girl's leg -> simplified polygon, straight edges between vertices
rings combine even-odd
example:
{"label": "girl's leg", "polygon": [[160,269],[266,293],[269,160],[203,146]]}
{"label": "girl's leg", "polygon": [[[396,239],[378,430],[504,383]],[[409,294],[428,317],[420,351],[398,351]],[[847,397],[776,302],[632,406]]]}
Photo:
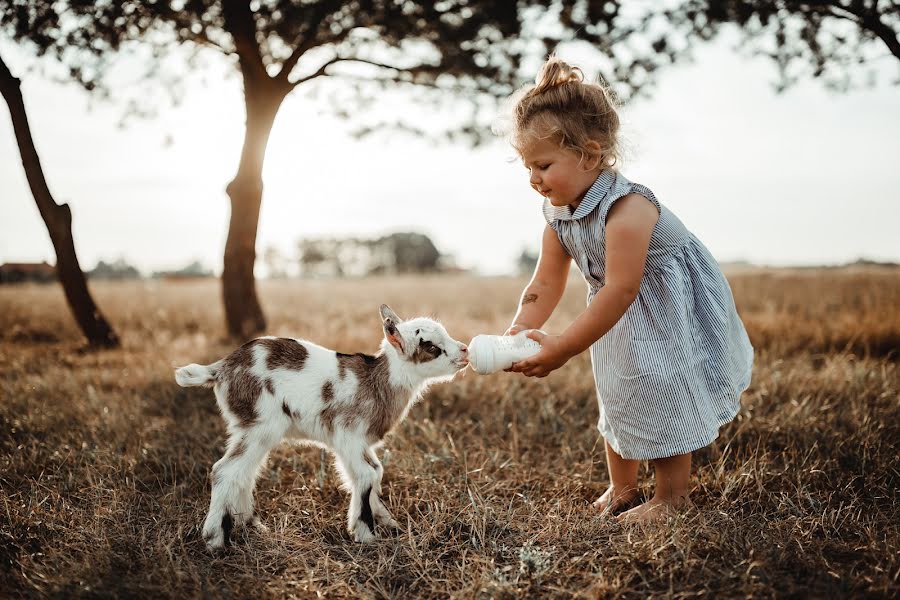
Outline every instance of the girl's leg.
{"label": "girl's leg", "polygon": [[605,514],[616,514],[631,507],[638,498],[637,477],[640,461],[625,459],[615,452],[608,442],[605,443],[607,462],[610,479],[610,485],[604,494],[593,503],[594,508]]}
{"label": "girl's leg", "polygon": [[643,521],[652,520],[665,515],[668,509],[677,509],[689,503],[689,485],[691,466],[691,453],[652,460],[655,470],[656,486],[655,493],[652,499],[645,503],[620,515],[618,519],[628,521]]}

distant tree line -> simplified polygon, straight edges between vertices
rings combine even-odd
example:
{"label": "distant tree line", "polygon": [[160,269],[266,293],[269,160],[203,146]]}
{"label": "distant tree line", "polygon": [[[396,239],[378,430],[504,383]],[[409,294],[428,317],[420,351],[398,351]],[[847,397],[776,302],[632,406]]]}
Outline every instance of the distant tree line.
{"label": "distant tree line", "polygon": [[457,270],[451,257],[439,251],[428,235],[416,232],[398,232],[375,238],[345,237],[324,237],[300,239],[296,245],[296,255],[290,258],[275,248],[270,248],[263,254],[269,277],[280,278],[296,275],[309,278],[326,277],[360,277],[364,276],[415,273],[425,273],[452,270]]}
{"label": "distant tree line", "polygon": [[[295,254],[292,258],[271,246],[262,257],[270,277],[281,278],[297,275],[310,278],[325,277],[353,277],[413,273],[425,273],[456,269],[450,256],[441,253],[427,235],[416,232],[398,232],[375,238],[344,237],[310,238],[298,240]],[[46,263],[9,263],[0,265],[0,283],[39,282],[57,282],[56,267]],[[140,270],[123,258],[112,260],[99,260],[94,268],[84,273],[89,280],[121,280],[140,279],[144,277]],[[148,277],[156,279],[184,279],[213,277],[214,273],[198,259],[180,268],[154,271]]]}
{"label": "distant tree line", "polygon": [[[9,283],[21,283],[25,282],[48,283],[59,281],[56,267],[45,262],[40,263],[6,263],[0,266],[0,284]],[[94,269],[85,272],[86,278],[94,280],[119,280],[140,279],[145,276],[134,266],[129,263],[122,257],[113,261],[99,260]],[[164,278],[168,279],[213,277],[214,273],[199,261],[194,261],[181,268],[173,270],[154,271],[149,277],[153,278]]]}
{"label": "distant tree line", "polygon": [[140,271],[132,265],[126,262],[122,257],[112,262],[107,262],[100,259],[95,268],[87,273],[88,279],[104,279],[113,280],[134,279],[142,277]]}
{"label": "distant tree line", "polygon": [[[141,272],[122,258],[109,263],[100,259],[95,268],[87,273],[88,279],[122,280],[143,278]],[[180,279],[212,277],[214,273],[201,262],[196,260],[181,268],[172,270],[155,271],[149,276],[153,278]]]}

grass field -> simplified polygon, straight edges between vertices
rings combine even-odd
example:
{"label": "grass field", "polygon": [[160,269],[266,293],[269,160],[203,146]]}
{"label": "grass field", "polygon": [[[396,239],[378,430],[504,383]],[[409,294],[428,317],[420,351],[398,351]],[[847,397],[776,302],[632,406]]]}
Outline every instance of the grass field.
{"label": "grass field", "polygon": [[[58,286],[0,286],[0,596],[119,597],[522,597],[898,597],[900,593],[900,459],[900,269],[857,269],[734,272],[729,280],[757,353],[753,379],[740,413],[711,446],[694,454],[693,509],[660,525],[627,526],[605,520],[589,508],[608,483],[601,441],[595,428],[598,412],[588,358],[581,355],[545,379],[531,380],[512,374],[466,377],[433,388],[379,451],[385,465],[385,501],[404,528],[367,547],[353,543],[344,529],[346,502],[328,457],[316,448],[282,445],[273,452],[257,486],[257,505],[270,534],[240,533],[227,554],[209,555],[198,531],[209,503],[208,472],[223,451],[224,427],[209,389],[182,389],[173,382],[172,366],[214,360],[233,349],[222,337],[223,320],[218,281],[95,284],[94,296],[124,340],[122,350],[85,353]],[[322,282],[280,281],[259,283],[272,334],[307,338],[344,352],[375,352],[381,335],[377,306],[386,301],[402,316],[437,316],[458,340],[506,328],[525,280],[457,276]],[[584,285],[573,280],[547,331],[558,331],[584,307]],[[653,481],[641,468],[646,491]]]}

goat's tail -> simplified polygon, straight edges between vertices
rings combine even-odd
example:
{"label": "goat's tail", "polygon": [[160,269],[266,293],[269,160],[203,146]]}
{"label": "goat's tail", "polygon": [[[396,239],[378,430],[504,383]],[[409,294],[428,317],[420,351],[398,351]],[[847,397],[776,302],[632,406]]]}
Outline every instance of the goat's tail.
{"label": "goat's tail", "polygon": [[183,387],[192,387],[197,386],[210,385],[214,383],[217,374],[221,366],[222,361],[208,365],[190,364],[175,370],[175,379],[178,384]]}

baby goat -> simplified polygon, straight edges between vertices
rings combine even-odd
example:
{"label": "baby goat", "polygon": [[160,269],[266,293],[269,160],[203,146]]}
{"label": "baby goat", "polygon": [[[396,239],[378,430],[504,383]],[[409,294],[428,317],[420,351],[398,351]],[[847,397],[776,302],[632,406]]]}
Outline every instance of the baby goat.
{"label": "baby goat", "polygon": [[383,468],[374,451],[389,431],[404,418],[409,409],[430,383],[449,379],[467,364],[467,346],[451,338],[442,325],[426,317],[403,321],[385,304],[380,309],[385,337],[377,356],[338,353],[304,340],[267,337],[251,340],[220,361],[207,365],[190,364],[175,371],[175,379],[180,386],[212,385],[219,408],[227,423],[229,437],[227,452],[211,469],[211,505],[203,527],[203,537],[210,550],[227,545],[233,524],[250,524],[265,529],[254,514],[253,495],[255,481],[268,452],[286,437],[329,448],[334,454],[340,475],[351,494],[347,528],[357,542],[369,542],[375,538],[375,521],[390,528],[398,525],[380,499]]}

